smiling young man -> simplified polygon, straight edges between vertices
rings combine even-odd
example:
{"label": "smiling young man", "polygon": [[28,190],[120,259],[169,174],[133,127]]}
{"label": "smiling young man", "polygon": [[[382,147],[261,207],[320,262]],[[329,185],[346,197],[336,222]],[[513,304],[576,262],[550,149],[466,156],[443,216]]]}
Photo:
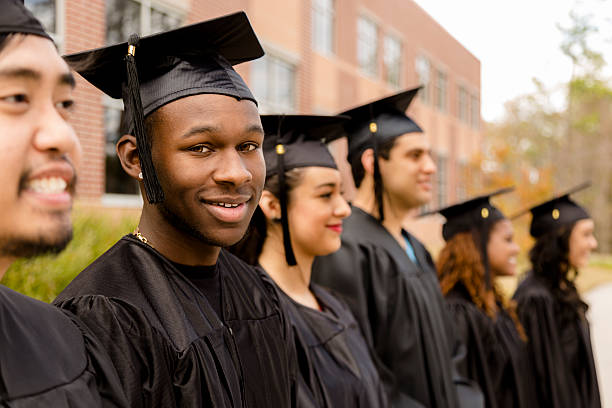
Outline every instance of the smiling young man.
{"label": "smiling young man", "polygon": [[462,348],[455,340],[451,322],[447,315],[431,256],[422,244],[402,227],[417,209],[431,200],[431,184],[436,168],[430,154],[430,144],[420,127],[404,113],[417,92],[416,88],[343,112],[352,118],[346,127],[349,150],[348,156],[357,190],[351,216],[345,221],[341,249],[333,254],[315,260],[312,280],[341,294],[352,309],[372,350],[393,407],[482,407],[482,396],[477,388],[456,373],[456,365],[460,363]]}
{"label": "smiling young man", "polygon": [[[4,191],[0,199],[0,278],[17,258],[60,252],[72,238],[71,211],[76,179],[75,169],[80,159],[80,144],[68,120],[73,102],[74,79],[66,63],[61,59],[53,42],[41,25],[19,0],[0,0],[0,161],[1,165],[0,178]],[[74,317],[47,304],[24,296],[0,285],[0,406],[25,407],[125,406],[116,372],[94,337]]]}
{"label": "smiling young man", "polygon": [[221,248],[237,243],[244,234],[261,195],[266,171],[262,152],[263,132],[254,97],[231,65],[261,57],[264,53],[244,13],[238,13],[140,39],[133,35],[129,42],[65,57],[73,68],[109,96],[124,99],[129,131],[117,141],[117,152],[126,173],[140,181],[144,204],[137,232],[126,236],[82,272],[56,299],[56,304],[74,312],[99,336],[117,368],[131,407],[291,407],[295,374],[290,329],[279,309],[271,285],[252,268]]}

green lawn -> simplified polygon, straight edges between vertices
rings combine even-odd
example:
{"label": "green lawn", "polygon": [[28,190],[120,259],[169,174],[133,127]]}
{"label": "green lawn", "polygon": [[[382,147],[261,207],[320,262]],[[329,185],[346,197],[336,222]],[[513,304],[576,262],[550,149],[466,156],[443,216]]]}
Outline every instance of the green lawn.
{"label": "green lawn", "polygon": [[2,280],[3,284],[17,291],[35,298],[48,302],[52,301],[61,290],[82,270],[124,235],[133,231],[138,221],[138,213],[133,211],[129,212],[105,209],[83,208],[74,210],[74,239],[62,253],[56,256],[44,256],[15,262],[9,269]]}

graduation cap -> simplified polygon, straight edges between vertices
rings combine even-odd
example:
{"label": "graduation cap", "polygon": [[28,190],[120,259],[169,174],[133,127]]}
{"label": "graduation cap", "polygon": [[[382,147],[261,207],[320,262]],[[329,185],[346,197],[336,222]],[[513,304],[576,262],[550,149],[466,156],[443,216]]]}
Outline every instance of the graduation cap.
{"label": "graduation cap", "polygon": [[439,213],[445,217],[446,221],[442,229],[442,234],[445,241],[448,241],[457,234],[467,232],[475,232],[479,234],[480,246],[479,250],[481,254],[485,272],[485,280],[489,289],[491,286],[491,281],[488,260],[487,247],[488,237],[491,227],[498,221],[506,218],[501,211],[490,203],[490,198],[513,191],[515,187],[506,187],[487,194],[475,197],[468,200],[439,209],[427,212],[421,215],[422,216]]}
{"label": "graduation cap", "polygon": [[164,105],[181,98],[199,94],[217,94],[256,101],[246,84],[232,66],[247,61],[261,57],[264,53],[244,11],[141,38],[133,33],[127,42],[65,56],[67,63],[93,85],[111,97],[124,99],[128,128],[136,136],[146,195],[150,204],[164,201],[164,194],[156,175],[150,152],[151,141],[144,129],[144,118]]}
{"label": "graduation cap", "polygon": [[375,195],[378,203],[379,219],[382,223],[384,219],[382,200],[383,186],[377,159],[379,146],[400,136],[407,133],[422,132],[422,130],[405,112],[421,87],[406,90],[393,95],[364,104],[341,113],[350,117],[350,121],[346,126],[348,142],[348,160],[352,165],[354,160],[358,159],[365,150],[369,148],[374,149],[375,158],[374,165]]}
{"label": "graduation cap", "polygon": [[0,0],[0,8],[2,12],[0,15],[0,34],[5,34],[18,33],[35,35],[46,38],[52,41],[51,37],[46,33],[42,25],[24,5],[23,0]]}
{"label": "graduation cap", "polygon": [[585,189],[592,184],[589,182],[585,182],[568,190],[563,193],[535,206],[516,214],[512,218],[518,217],[528,212],[532,212],[532,219],[530,229],[530,236],[537,238],[549,232],[556,230],[560,227],[570,225],[579,220],[592,218],[587,211],[569,197],[572,194]]}
{"label": "graduation cap", "polygon": [[266,177],[279,176],[279,198],[281,209],[281,220],[286,262],[292,266],[297,264],[291,244],[288,220],[287,201],[287,191],[285,183],[285,173],[295,168],[310,167],[319,167],[338,168],[325,144],[345,135],[343,126],[349,118],[345,116],[286,115],[262,115],[261,119],[265,135],[263,148],[266,167]]}

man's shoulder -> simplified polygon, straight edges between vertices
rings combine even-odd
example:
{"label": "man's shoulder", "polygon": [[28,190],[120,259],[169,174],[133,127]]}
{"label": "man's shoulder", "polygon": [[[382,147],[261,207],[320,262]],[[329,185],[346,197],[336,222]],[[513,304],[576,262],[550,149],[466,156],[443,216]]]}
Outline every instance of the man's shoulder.
{"label": "man's shoulder", "polygon": [[57,387],[74,380],[79,377],[87,365],[84,340],[82,334],[67,315],[57,308],[46,303],[28,297],[5,287],[0,285],[0,323],[2,327],[0,334],[0,357],[2,361],[3,371],[11,374],[2,378],[9,394],[13,398],[20,398]]}

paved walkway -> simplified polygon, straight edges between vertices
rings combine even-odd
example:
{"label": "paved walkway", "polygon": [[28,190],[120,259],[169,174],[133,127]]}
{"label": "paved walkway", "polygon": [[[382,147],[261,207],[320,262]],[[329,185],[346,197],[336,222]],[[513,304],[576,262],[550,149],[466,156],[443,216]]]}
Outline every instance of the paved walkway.
{"label": "paved walkway", "polygon": [[591,335],[598,372],[599,383],[603,407],[612,407],[612,284],[604,284],[593,289],[585,294],[584,299],[590,306],[588,317],[590,322],[591,331]]}

